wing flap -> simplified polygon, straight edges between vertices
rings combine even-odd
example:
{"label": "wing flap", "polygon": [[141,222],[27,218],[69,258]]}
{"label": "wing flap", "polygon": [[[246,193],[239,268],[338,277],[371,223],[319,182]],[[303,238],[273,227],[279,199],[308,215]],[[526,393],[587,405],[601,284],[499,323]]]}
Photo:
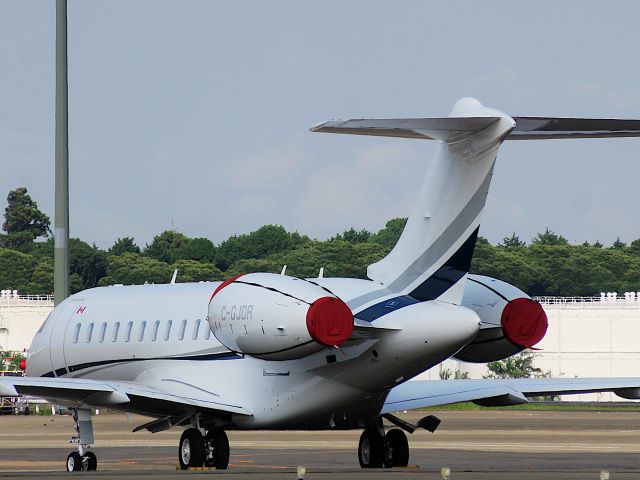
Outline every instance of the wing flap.
{"label": "wing flap", "polygon": [[553,379],[506,379],[410,381],[393,388],[387,397],[381,413],[385,413],[470,401],[477,401],[486,405],[501,405],[514,403],[498,403],[502,399],[509,401],[520,398],[547,395],[559,395],[602,392],[614,392],[623,398],[632,399],[640,399],[640,378],[578,378],[566,379],[557,378]]}

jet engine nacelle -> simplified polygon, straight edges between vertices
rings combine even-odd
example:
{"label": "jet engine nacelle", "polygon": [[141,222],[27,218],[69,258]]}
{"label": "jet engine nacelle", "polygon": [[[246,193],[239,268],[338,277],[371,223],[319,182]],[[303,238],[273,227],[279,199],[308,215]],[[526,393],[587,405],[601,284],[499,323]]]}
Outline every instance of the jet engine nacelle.
{"label": "jet engine nacelle", "polygon": [[548,326],[546,314],[540,304],[516,287],[505,282],[485,276],[469,274],[461,304],[475,311],[482,321],[480,330],[475,339],[455,355],[457,359],[469,362],[482,363],[504,359],[536,344],[544,337]]}
{"label": "jet engine nacelle", "polygon": [[351,310],[344,302],[322,287],[309,281],[289,276],[266,273],[254,273],[235,277],[224,282],[214,291],[209,304],[208,321],[212,332],[221,343],[233,351],[268,360],[287,360],[301,358],[329,347],[339,346],[351,336],[354,322]]}

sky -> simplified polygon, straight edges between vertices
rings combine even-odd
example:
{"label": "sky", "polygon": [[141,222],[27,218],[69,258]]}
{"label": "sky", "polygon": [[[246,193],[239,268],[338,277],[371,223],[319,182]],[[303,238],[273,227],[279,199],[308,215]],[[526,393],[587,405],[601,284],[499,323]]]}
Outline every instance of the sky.
{"label": "sky", "polygon": [[[107,248],[119,237],[132,236],[141,247],[170,227],[192,237],[207,237],[215,242],[274,223],[322,240],[352,227],[377,231],[391,218],[408,215],[435,146],[434,142],[310,133],[309,126],[334,118],[446,116],[457,99],[466,95],[513,115],[570,116],[640,118],[640,2],[552,1],[526,2],[328,1],[94,1],[68,0],[70,202],[70,235]],[[610,245],[618,236],[627,243],[640,237],[639,206],[640,138],[506,142],[500,151],[480,233],[494,243],[514,232],[527,241],[547,227],[574,242],[597,241]],[[22,185],[54,221],[55,1],[2,0],[0,12],[0,210],[6,206],[6,193]]]}

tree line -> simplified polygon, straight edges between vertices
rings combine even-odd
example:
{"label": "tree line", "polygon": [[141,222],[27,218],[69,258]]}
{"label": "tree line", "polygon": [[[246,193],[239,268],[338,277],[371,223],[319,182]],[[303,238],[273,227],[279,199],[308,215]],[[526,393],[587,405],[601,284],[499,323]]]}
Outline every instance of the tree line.
{"label": "tree line", "polygon": [[[276,225],[266,225],[251,233],[232,236],[217,245],[206,238],[192,238],[171,229],[156,235],[149,244],[140,248],[131,237],[119,238],[106,250],[73,237],[69,244],[70,272],[70,288],[73,293],[91,287],[118,284],[168,283],[174,270],[178,269],[177,282],[220,280],[242,273],[253,272],[279,272],[287,264],[287,274],[304,277],[317,276],[321,266],[326,276],[366,278],[366,266],[383,258],[395,245],[407,220],[403,217],[390,220],[379,232],[350,229],[324,241],[316,240]],[[598,242],[573,245],[560,235],[547,229],[527,244],[514,233],[495,246],[481,237],[477,243],[471,267],[472,272],[491,276],[512,283],[531,295],[592,296],[604,291],[624,292],[640,290],[640,239],[628,245],[618,240],[608,248]],[[9,192],[0,239],[0,289],[16,289],[22,294],[50,294],[53,290],[53,239],[51,235],[49,218],[39,210],[24,187]]]}

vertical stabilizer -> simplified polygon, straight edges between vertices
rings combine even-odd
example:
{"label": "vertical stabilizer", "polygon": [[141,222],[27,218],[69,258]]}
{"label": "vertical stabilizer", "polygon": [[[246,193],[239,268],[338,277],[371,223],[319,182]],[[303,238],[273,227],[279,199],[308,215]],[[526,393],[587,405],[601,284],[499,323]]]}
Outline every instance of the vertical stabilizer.
{"label": "vertical stabilizer", "polygon": [[344,122],[328,122],[311,129],[316,131],[429,139],[437,140],[439,144],[403,233],[393,250],[382,260],[369,266],[368,276],[383,286],[377,295],[368,295],[349,303],[351,307],[358,310],[374,305],[383,297],[390,298],[399,294],[415,301],[439,299],[455,303],[461,302],[465,278],[467,274],[491,179],[498,148],[514,127],[515,123],[511,117],[499,111],[485,107],[474,98],[463,98],[456,103],[449,117],[443,118],[371,120],[351,120]]}

